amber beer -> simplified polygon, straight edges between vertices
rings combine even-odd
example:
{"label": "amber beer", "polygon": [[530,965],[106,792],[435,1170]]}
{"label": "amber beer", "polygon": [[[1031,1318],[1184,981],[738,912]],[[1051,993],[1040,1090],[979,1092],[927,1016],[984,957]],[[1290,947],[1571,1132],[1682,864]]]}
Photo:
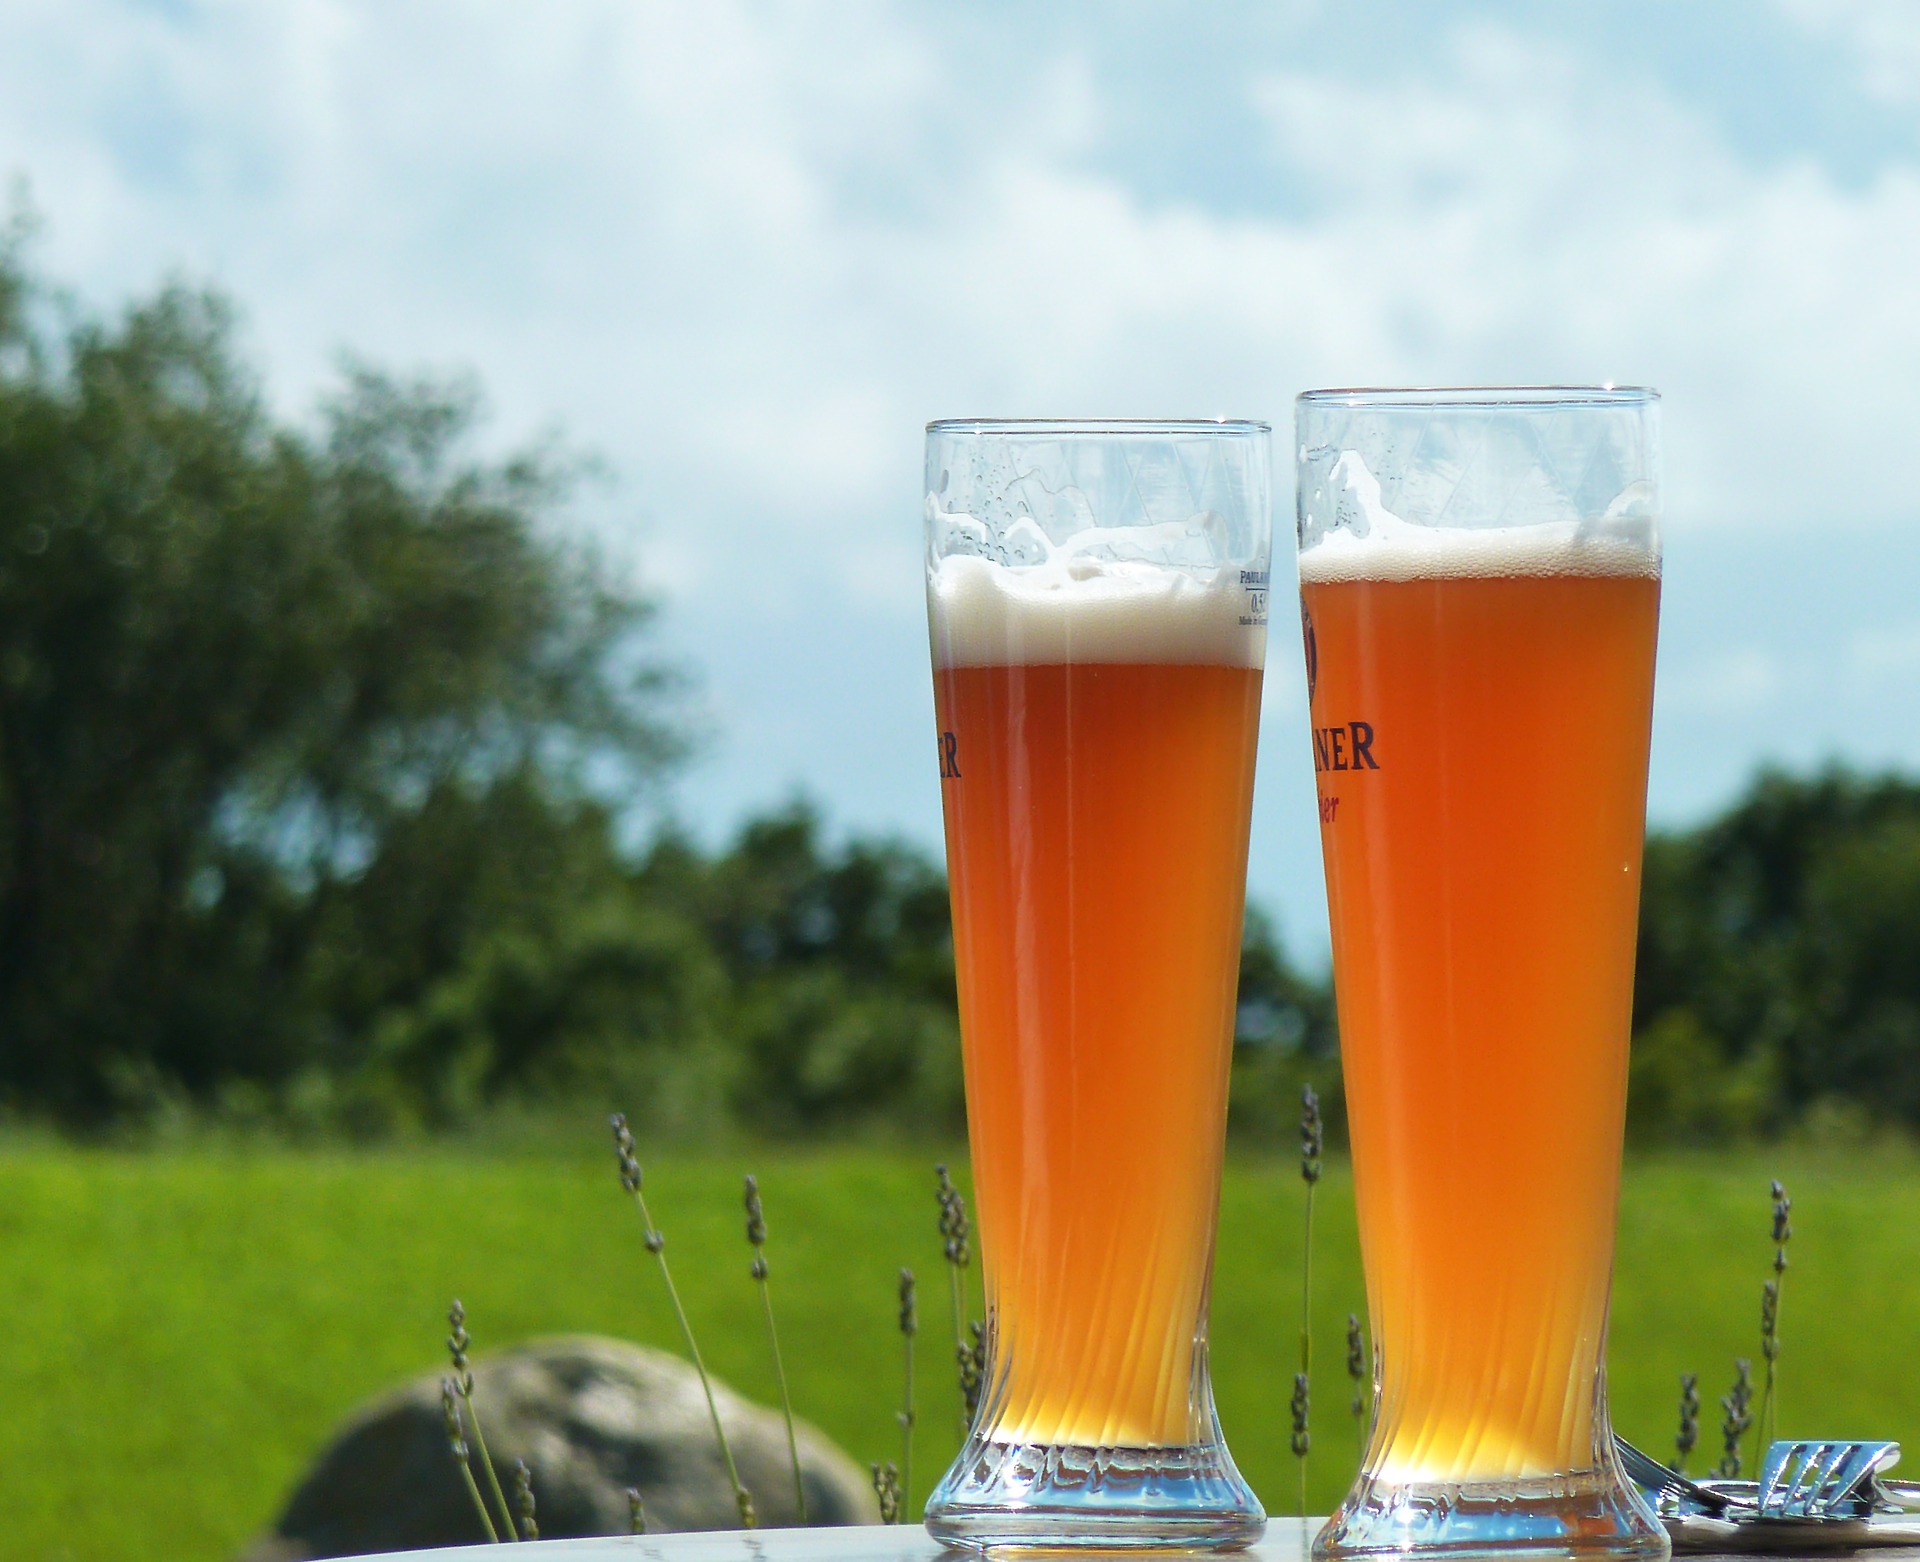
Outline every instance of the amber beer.
{"label": "amber beer", "polygon": [[1417,547],[1336,537],[1301,554],[1302,599],[1342,1052],[1369,1302],[1384,1374],[1369,1474],[1387,1484],[1516,1481],[1596,1468],[1596,1413],[1614,1243],[1660,580],[1656,547],[1552,526],[1427,534]]}
{"label": "amber beer", "polygon": [[983,1394],[962,1448],[926,1501],[926,1528],[937,1540],[974,1549],[1208,1550],[1248,1545],[1264,1530],[1264,1513],[1230,1459],[1214,1408],[1206,1351],[1208,1301],[1232,1044],[1269,578],[1269,427],[1255,422],[950,420],[928,425],[924,513],[929,626],[978,1242],[987,1313]]}
{"label": "amber beer", "polygon": [[[1059,1447],[1187,1447],[1211,1436],[1211,1404],[1192,1392],[1210,1274],[1233,1025],[1261,677],[1258,641],[1237,626],[1241,593],[1228,590],[1184,619],[1156,620],[1151,602],[1033,602],[996,608],[1016,630],[973,635],[962,608],[934,600],[935,685],[973,1169],[997,1367],[990,1413],[997,1440]],[[1004,660],[1013,643],[1052,639],[1033,660]],[[1077,633],[1046,633],[1077,618]]]}

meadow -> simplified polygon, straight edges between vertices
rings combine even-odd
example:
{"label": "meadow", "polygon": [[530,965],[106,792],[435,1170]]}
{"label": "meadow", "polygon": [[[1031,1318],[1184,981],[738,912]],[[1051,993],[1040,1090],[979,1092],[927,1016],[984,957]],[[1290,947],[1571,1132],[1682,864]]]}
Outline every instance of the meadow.
{"label": "meadow", "polygon": [[[480,1353],[535,1334],[597,1330],[677,1348],[672,1319],[596,1126],[583,1125],[578,1152],[510,1153],[475,1147],[358,1152],[226,1147],[116,1153],[28,1141],[0,1151],[0,1406],[0,1548],[10,1555],[103,1562],[226,1558],[267,1522],[337,1420],[371,1394],[439,1364],[447,1299],[462,1297]],[[1638,1159],[1625,1186],[1611,1353],[1616,1424],[1655,1452],[1671,1447],[1679,1372],[1702,1374],[1702,1456],[1717,1450],[1718,1405],[1736,1354],[1757,1356],[1759,1292],[1767,1271],[1768,1178],[1784,1176],[1795,1198],[1793,1256],[1783,1313],[1782,1431],[1920,1438],[1920,1364],[1904,1345],[1920,1335],[1920,1158],[1889,1151],[1760,1151]],[[896,1269],[913,1266],[922,1283],[916,1505],[958,1442],[949,1330],[929,1153],[785,1148],[736,1153],[664,1153],[647,1161],[647,1191],[710,1364],[749,1396],[772,1397],[740,1218],[740,1173],[757,1172],[765,1194],[775,1292],[797,1408],[864,1463],[897,1452]],[[1286,1410],[1297,1351],[1301,1186],[1292,1162],[1235,1158],[1225,1181],[1212,1343],[1222,1417],[1238,1462],[1273,1512],[1290,1512],[1297,1498]],[[1313,1506],[1322,1512],[1342,1491],[1355,1454],[1344,1367],[1344,1319],[1362,1297],[1346,1170],[1330,1163],[1316,1212]]]}

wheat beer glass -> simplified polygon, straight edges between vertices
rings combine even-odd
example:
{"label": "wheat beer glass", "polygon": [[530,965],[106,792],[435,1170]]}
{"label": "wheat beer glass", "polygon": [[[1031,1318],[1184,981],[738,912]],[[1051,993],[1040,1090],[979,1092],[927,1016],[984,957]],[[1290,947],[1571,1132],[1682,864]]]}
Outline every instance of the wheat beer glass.
{"label": "wheat beer glass", "polygon": [[1299,568],[1313,745],[1360,1234],[1376,1358],[1376,1413],[1358,1482],[1313,1547],[1319,1558],[1519,1552],[1660,1558],[1665,1532],[1619,1472],[1611,1445],[1603,1363],[1621,1156],[1660,575],[1656,395],[1612,388],[1308,392],[1297,403]]}
{"label": "wheat beer glass", "polygon": [[1127,1547],[1238,1545],[1259,1536],[1265,1519],[1222,1442],[1207,1371],[1207,1318],[1233,1024],[1269,585],[1269,428],[1250,422],[1089,423],[961,421],[929,426],[926,473],[926,563],[937,724],[973,1173],[988,1317],[984,1392],[966,1443],[927,1506],[934,1535],[964,1545]]}

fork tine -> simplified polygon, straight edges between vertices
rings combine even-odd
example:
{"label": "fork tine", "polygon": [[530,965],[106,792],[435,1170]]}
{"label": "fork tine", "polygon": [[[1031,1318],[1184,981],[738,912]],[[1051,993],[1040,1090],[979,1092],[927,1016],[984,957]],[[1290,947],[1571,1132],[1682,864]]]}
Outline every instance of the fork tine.
{"label": "fork tine", "polygon": [[1812,1450],[1806,1442],[1794,1442],[1783,1446],[1777,1443],[1769,1449],[1763,1464],[1762,1476],[1763,1482],[1759,1497],[1761,1512],[1768,1517],[1784,1517],[1795,1500]]}
{"label": "fork tine", "polygon": [[1819,1447],[1813,1443],[1793,1443],[1780,1463],[1780,1470],[1762,1497],[1761,1511],[1773,1518],[1784,1518],[1798,1510],[1807,1489],[1807,1477]]}
{"label": "fork tine", "polygon": [[1859,1453],[1859,1443],[1833,1443],[1832,1450],[1822,1465],[1820,1476],[1807,1500],[1807,1510],[1816,1516],[1831,1515],[1847,1494],[1849,1468]]}
{"label": "fork tine", "polygon": [[1794,1472],[1791,1484],[1781,1500],[1779,1510],[1783,1517],[1808,1517],[1809,1507],[1825,1475],[1826,1467],[1833,1445],[1822,1442],[1801,1444],[1796,1451],[1802,1456]]}
{"label": "fork tine", "polygon": [[1836,1445],[1834,1455],[1829,1461],[1819,1490],[1813,1502],[1813,1512],[1827,1512],[1833,1509],[1843,1500],[1850,1478],[1850,1472],[1858,1456],[1859,1447],[1857,1443],[1849,1442]]}
{"label": "fork tine", "polygon": [[1843,1443],[1823,1443],[1807,1462],[1807,1477],[1799,1495],[1799,1513],[1810,1518],[1820,1511],[1828,1499],[1828,1492],[1834,1483],[1834,1464],[1847,1456],[1847,1445]]}
{"label": "fork tine", "polygon": [[1853,1502],[1865,1477],[1870,1473],[1872,1465],[1869,1445],[1856,1442],[1848,1445],[1846,1459],[1835,1469],[1832,1479],[1832,1491],[1828,1501],[1828,1510],[1836,1512]]}
{"label": "fork tine", "polygon": [[1825,1513],[1837,1517],[1844,1511],[1849,1514],[1863,1506],[1870,1509],[1873,1503],[1871,1481],[1885,1455],[1884,1444],[1854,1442],[1846,1445],[1846,1457],[1834,1470],[1831,1480],[1832,1489],[1825,1499]]}

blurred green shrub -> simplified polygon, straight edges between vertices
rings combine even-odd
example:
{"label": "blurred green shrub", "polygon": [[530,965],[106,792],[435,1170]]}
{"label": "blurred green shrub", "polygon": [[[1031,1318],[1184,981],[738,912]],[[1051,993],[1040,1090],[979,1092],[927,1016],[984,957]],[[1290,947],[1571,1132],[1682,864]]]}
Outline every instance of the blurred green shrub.
{"label": "blurred green shrub", "polygon": [[1279,1144],[1292,1153],[1297,1139],[1303,1085],[1314,1085],[1330,1141],[1344,1145],[1346,1124],[1344,1092],[1339,1068],[1337,1031],[1330,983],[1310,978],[1290,964],[1273,922],[1258,906],[1249,905],[1244,923],[1229,1113],[1230,1131],[1249,1142]]}
{"label": "blurred green shrub", "polygon": [[1728,1058],[1721,1043],[1702,1026],[1690,1008],[1666,1009],[1634,1036],[1630,1055],[1628,1124],[1631,1138],[1644,1143],[1710,1144],[1751,1139],[1774,1111],[1777,1085],[1774,1053],[1758,1048],[1736,1063]]}
{"label": "blurred green shrub", "polygon": [[747,822],[729,850],[708,859],[672,836],[656,845],[641,872],[642,891],[704,930],[726,973],[728,999],[720,1028],[729,1054],[729,1103],[737,1120],[764,1130],[792,1132],[882,1120],[904,1128],[957,1133],[964,1122],[949,911],[944,873],[925,854],[899,843],[859,840],[829,849],[813,807],[798,802],[778,814]]}
{"label": "blurred green shrub", "polygon": [[1817,1104],[1830,1119],[1838,1102],[1852,1102],[1872,1122],[1920,1128],[1920,784],[1897,777],[1866,778],[1835,767],[1807,779],[1766,771],[1726,814],[1690,832],[1654,834],[1648,841],[1635,998],[1634,1114],[1647,1136],[1726,1137],[1795,1125]]}

